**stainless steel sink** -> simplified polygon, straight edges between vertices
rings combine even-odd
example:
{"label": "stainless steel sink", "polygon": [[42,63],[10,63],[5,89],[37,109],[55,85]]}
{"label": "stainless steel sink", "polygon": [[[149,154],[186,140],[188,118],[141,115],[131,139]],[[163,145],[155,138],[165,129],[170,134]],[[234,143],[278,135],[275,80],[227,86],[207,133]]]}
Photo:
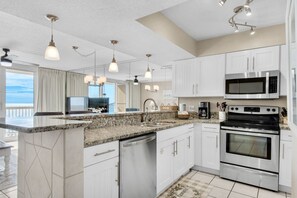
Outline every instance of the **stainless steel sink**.
{"label": "stainless steel sink", "polygon": [[144,122],[140,123],[140,126],[147,127],[155,127],[164,126],[176,123],[176,121],[159,121],[157,122]]}

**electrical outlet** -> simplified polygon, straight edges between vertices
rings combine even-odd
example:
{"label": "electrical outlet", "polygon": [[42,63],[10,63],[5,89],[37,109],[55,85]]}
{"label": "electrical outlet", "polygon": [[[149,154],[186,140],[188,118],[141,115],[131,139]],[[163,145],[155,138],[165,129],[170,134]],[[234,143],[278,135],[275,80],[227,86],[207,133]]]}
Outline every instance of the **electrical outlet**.
{"label": "electrical outlet", "polygon": [[189,106],[189,111],[195,111],[195,107],[192,105]]}

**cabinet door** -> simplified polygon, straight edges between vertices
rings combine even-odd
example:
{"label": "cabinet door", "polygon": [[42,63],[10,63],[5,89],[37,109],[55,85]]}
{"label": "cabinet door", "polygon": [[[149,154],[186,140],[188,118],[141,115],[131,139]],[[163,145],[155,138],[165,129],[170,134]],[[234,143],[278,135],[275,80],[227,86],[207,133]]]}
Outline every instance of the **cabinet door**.
{"label": "cabinet door", "polygon": [[84,197],[91,198],[104,198],[108,197],[113,198],[117,198],[119,197],[118,178],[118,165],[119,161],[118,157],[117,157],[86,167],[84,170]]}
{"label": "cabinet door", "polygon": [[284,186],[291,187],[292,160],[292,142],[286,141],[280,141],[280,163],[279,180],[279,184]]}
{"label": "cabinet door", "polygon": [[287,79],[288,71],[288,52],[287,45],[282,45],[281,48],[281,55],[280,76],[280,95],[282,96],[286,96],[287,94],[287,83],[288,77]]}
{"label": "cabinet door", "polygon": [[225,54],[221,55],[209,56],[206,57],[198,58],[198,64],[200,68],[200,73],[198,89],[198,95],[201,96],[205,97],[214,96],[224,96],[224,91],[225,69]]}
{"label": "cabinet door", "polygon": [[186,148],[187,142],[185,136],[186,135],[182,135],[177,138],[175,142],[175,152],[176,150],[173,160],[173,176],[174,180],[177,179],[186,172],[187,168],[186,167]]}
{"label": "cabinet door", "polygon": [[195,148],[194,141],[194,133],[193,131],[191,132],[186,134],[185,137],[187,142],[185,151],[186,155],[186,170],[187,170],[193,167],[194,165],[194,146]]}
{"label": "cabinet door", "polygon": [[202,135],[201,126],[203,126],[199,123],[195,123],[194,126],[194,132],[195,144],[194,142],[195,149],[194,156],[195,154],[194,158],[196,167],[197,166],[202,166]]}
{"label": "cabinet door", "polygon": [[279,46],[275,46],[273,47],[261,48],[253,50],[252,49],[252,54],[251,71],[264,71],[275,70],[279,70],[280,61],[279,56],[280,58],[280,48]]}
{"label": "cabinet door", "polygon": [[202,131],[202,166],[206,168],[214,169],[215,170],[219,170],[220,166],[220,161],[219,146],[219,133],[209,132]]}
{"label": "cabinet door", "polygon": [[246,50],[248,51],[243,51],[231,53],[227,53],[226,58],[226,74],[230,74],[247,72],[250,70],[251,54],[250,50]]}
{"label": "cabinet door", "polygon": [[174,67],[172,83],[173,89],[173,95],[177,97],[191,97],[195,96],[195,90],[196,82],[198,78],[196,73],[198,68],[196,63],[196,59],[190,59],[188,60],[184,60],[175,62]]}
{"label": "cabinet door", "polygon": [[170,185],[173,181],[173,164],[174,146],[173,142],[175,142],[171,139],[169,140],[158,143],[157,144],[157,194],[159,193]]}

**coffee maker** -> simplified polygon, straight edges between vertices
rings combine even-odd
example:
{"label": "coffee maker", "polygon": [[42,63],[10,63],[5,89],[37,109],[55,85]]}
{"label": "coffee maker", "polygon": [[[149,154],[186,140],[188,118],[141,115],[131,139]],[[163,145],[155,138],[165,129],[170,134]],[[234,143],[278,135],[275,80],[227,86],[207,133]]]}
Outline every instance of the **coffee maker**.
{"label": "coffee maker", "polygon": [[210,102],[200,102],[198,109],[199,118],[202,119],[210,119],[211,115],[210,117]]}

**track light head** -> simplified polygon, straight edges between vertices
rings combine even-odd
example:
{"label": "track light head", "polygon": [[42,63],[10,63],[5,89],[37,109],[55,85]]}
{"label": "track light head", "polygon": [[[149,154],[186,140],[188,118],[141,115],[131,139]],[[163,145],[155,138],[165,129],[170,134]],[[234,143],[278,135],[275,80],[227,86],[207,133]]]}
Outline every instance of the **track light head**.
{"label": "track light head", "polygon": [[250,34],[250,35],[254,35],[255,33],[254,27],[251,27]]}
{"label": "track light head", "polygon": [[252,14],[250,7],[245,7],[244,10],[245,10],[246,16],[251,16]]}
{"label": "track light head", "polygon": [[222,6],[226,3],[227,0],[219,0],[219,5]]}

